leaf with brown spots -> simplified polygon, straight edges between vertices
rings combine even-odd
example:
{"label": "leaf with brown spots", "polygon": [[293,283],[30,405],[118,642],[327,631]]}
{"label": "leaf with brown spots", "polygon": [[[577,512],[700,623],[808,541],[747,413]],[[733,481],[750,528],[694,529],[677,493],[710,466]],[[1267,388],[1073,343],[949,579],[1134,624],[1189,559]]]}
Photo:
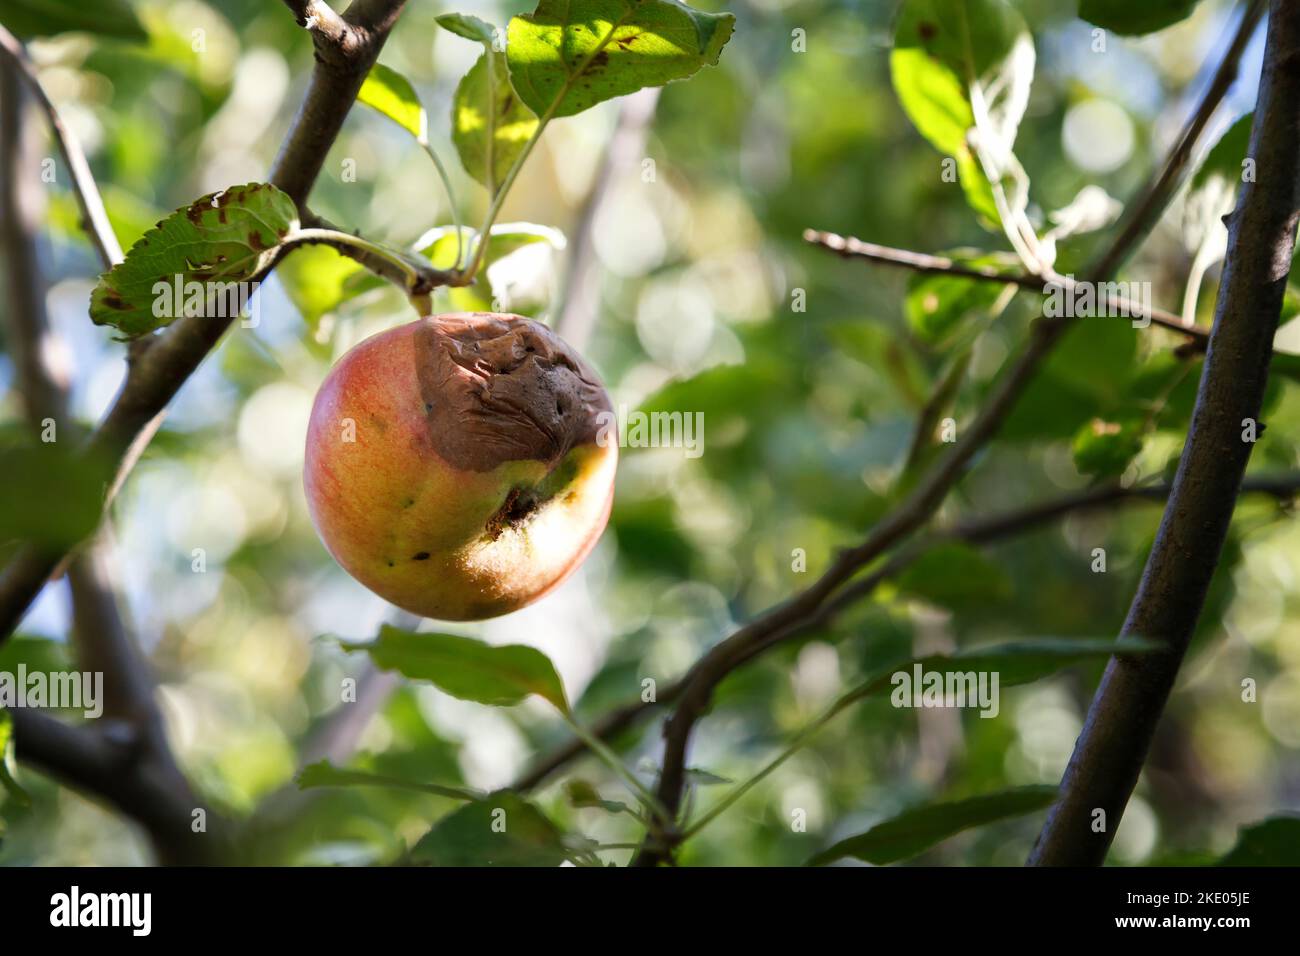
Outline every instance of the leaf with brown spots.
{"label": "leaf with brown spots", "polygon": [[90,314],[94,323],[112,326],[132,338],[167,325],[185,313],[230,318],[230,306],[240,299],[230,294],[234,283],[246,282],[264,270],[298,226],[296,206],[286,194],[269,184],[251,183],[201,197],[158,223],[138,240],[121,263],[101,277],[91,296]]}
{"label": "leaf with brown spots", "polygon": [[706,65],[715,65],[734,28],[734,15],[703,13],[675,0],[542,0],[534,13],[513,18],[508,25],[507,56],[511,80],[520,98],[535,113],[545,119],[574,115],[604,100],[689,77]]}

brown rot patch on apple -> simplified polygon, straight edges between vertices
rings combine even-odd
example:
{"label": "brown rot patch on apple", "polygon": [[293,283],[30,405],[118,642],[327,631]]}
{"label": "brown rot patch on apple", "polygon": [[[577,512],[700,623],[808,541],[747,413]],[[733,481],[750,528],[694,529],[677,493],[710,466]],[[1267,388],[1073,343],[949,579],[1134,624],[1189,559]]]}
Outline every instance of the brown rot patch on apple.
{"label": "brown rot patch on apple", "polygon": [[546,327],[522,317],[491,314],[476,314],[423,319],[416,335],[415,363],[428,432],[437,453],[452,466],[476,472],[490,472],[505,462],[533,460],[554,464],[574,447],[594,441],[599,430],[599,413],[612,410],[608,397],[594,373],[580,356]]}

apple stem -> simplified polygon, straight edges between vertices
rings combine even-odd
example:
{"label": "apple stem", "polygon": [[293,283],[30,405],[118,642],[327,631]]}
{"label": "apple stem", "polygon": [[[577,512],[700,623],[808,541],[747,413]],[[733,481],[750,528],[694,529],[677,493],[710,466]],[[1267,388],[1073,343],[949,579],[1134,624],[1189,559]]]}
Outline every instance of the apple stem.
{"label": "apple stem", "polygon": [[[336,248],[348,248],[366,253],[368,258],[378,261],[391,268],[391,272],[400,276],[412,305],[421,316],[428,315],[432,313],[431,291],[415,265],[399,252],[350,233],[324,228],[301,228],[290,235],[285,243],[289,246],[306,243],[320,243]],[[451,283],[453,274],[446,276],[445,283]],[[383,274],[390,270],[372,270]]]}

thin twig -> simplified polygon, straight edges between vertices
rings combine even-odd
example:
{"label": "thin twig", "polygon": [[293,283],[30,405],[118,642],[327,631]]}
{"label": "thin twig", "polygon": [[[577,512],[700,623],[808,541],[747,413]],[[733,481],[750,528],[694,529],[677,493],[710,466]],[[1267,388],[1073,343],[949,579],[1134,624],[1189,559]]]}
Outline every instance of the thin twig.
{"label": "thin twig", "polygon": [[[436,288],[455,284],[458,274],[451,270],[438,270],[420,256],[403,256],[401,265],[395,265],[388,254],[372,252],[366,249],[363,243],[327,243],[339,253],[352,259],[374,274],[388,280],[413,296],[426,295]],[[344,229],[319,216],[309,209],[304,209],[299,219],[304,231],[319,229],[343,233],[364,240],[358,231]]]}
{"label": "thin twig", "polygon": [[13,63],[45,114],[60,152],[72,179],[73,192],[82,215],[82,224],[105,269],[109,269],[123,260],[123,254],[83,151],[72,130],[65,125],[40,83],[24,45],[0,24],[0,52]]}
{"label": "thin twig", "polygon": [[[947,275],[1012,285],[1042,295],[1049,295],[1054,284],[1068,293],[1072,293],[1080,284],[1073,278],[1055,273],[1043,277],[1023,272],[1009,273],[990,267],[958,262],[949,258],[879,245],[829,232],[807,229],[802,236],[807,243],[832,251],[845,258],[858,258],[911,270],[918,273]],[[1123,296],[1107,295],[1106,302],[1112,315],[1120,315],[1131,318],[1148,316],[1153,323],[1187,337],[1196,351],[1203,351],[1209,335],[1203,330],[1187,326],[1180,317],[1166,310],[1146,306]]]}

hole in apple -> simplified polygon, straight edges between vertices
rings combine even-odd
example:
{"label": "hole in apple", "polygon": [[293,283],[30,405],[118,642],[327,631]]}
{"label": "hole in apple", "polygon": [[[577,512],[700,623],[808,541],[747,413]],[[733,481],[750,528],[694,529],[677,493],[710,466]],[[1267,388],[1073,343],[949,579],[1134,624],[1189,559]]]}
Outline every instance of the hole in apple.
{"label": "hole in apple", "polygon": [[516,487],[511,489],[500,509],[490,517],[486,525],[486,529],[490,537],[495,541],[506,529],[521,527],[537,511],[542,502],[534,490]]}

